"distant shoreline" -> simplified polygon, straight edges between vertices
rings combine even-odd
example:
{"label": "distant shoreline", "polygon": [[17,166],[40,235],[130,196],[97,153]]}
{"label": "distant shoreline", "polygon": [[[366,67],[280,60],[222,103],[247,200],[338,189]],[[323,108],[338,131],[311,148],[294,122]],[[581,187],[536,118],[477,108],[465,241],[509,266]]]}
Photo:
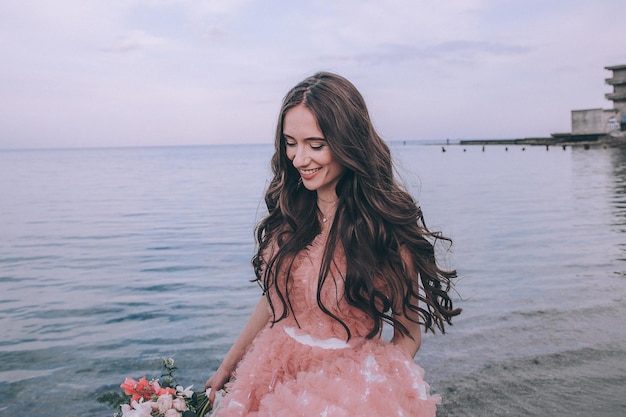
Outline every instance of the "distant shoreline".
{"label": "distant shoreline", "polygon": [[563,146],[582,146],[597,145],[620,146],[626,146],[626,138],[622,135],[618,136],[614,136],[602,134],[582,135],[560,134],[555,134],[550,137],[523,138],[517,139],[497,139],[461,140],[457,143],[461,145],[529,145],[548,146],[552,145]]}

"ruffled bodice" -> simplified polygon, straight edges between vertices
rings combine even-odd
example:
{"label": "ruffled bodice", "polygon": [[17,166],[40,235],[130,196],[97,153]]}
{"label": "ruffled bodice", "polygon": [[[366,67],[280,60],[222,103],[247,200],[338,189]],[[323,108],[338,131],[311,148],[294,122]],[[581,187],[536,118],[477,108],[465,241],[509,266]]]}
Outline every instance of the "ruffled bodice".
{"label": "ruffled bodice", "polygon": [[[321,264],[327,236],[323,233],[315,238],[313,242],[294,259],[290,275],[281,274],[281,278],[287,280],[279,283],[283,290],[287,287],[293,311],[284,319],[280,321],[279,325],[295,328],[297,334],[307,334],[319,339],[336,338],[346,340],[348,335],[341,323],[322,311],[318,304],[317,297]],[[342,250],[338,248],[331,264],[330,272],[323,284],[321,291],[320,298],[325,308],[342,320],[349,329],[353,338],[365,337],[372,329],[372,319],[364,312],[348,304],[345,295],[344,287],[345,267],[345,256]],[[282,304],[277,293],[270,290],[270,296],[277,311],[278,316],[282,310]]]}

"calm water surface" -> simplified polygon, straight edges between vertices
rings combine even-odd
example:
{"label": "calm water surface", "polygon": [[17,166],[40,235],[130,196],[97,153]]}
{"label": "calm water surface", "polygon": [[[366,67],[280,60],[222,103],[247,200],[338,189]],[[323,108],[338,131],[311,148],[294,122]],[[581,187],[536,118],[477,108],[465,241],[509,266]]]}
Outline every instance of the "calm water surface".
{"label": "calm water surface", "polygon": [[[0,151],[0,416],[109,416],[112,411],[94,400],[101,393],[115,388],[127,376],[159,377],[161,357],[175,357],[182,383],[202,385],[238,334],[259,294],[249,262],[254,250],[253,227],[264,214],[263,195],[269,176],[270,145],[241,146],[15,151]],[[519,147],[450,147],[392,144],[402,178],[423,207],[428,225],[454,238],[454,245],[445,262],[459,271],[457,304],[465,310],[446,335],[426,336],[416,361],[425,368],[432,389],[445,397],[438,416],[626,416],[626,246],[626,149],[603,149]]]}

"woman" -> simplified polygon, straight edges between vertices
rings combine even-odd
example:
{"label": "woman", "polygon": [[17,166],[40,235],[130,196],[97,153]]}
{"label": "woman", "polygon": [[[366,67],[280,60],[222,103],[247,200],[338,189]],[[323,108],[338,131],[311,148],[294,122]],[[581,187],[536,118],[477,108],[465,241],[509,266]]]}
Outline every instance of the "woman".
{"label": "woman", "polygon": [[[278,122],[272,166],[274,176],[265,196],[268,212],[257,228],[258,251],[253,260],[257,279],[264,292],[243,331],[205,387],[212,389],[211,400],[216,391],[225,386],[227,393],[215,415],[221,416],[434,416],[439,398],[428,394],[428,386],[422,379],[423,371],[412,362],[421,342],[421,325],[427,330],[441,329],[461,310],[454,308],[448,295],[455,272],[442,270],[436,263],[433,245],[441,236],[428,230],[412,197],[395,183],[389,149],[373,128],[362,96],[348,80],[332,73],[318,73],[295,86],[285,97]],[[389,342],[380,338],[383,322],[393,325],[393,336]]]}

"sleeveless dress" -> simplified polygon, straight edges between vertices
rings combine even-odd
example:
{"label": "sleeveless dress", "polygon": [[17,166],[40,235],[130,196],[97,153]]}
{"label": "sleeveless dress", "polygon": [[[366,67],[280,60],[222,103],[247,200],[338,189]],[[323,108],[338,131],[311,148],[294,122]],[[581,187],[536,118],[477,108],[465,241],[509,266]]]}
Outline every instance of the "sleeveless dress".
{"label": "sleeveless dress", "polygon": [[[429,395],[429,387],[423,380],[423,370],[400,348],[380,338],[365,339],[371,328],[371,318],[345,301],[341,269],[345,270],[345,257],[337,256],[323,287],[321,297],[325,307],[347,324],[352,335],[348,342],[345,330],[341,324],[324,313],[317,305],[317,284],[325,241],[323,232],[294,261],[288,286],[293,312],[273,326],[269,325],[259,333],[237,367],[233,378],[226,386],[226,393],[214,415],[218,417],[248,416],[255,417],[370,417],[404,416],[409,417],[433,417],[441,397]],[[279,315],[282,306],[276,294],[270,290],[270,296]]]}

